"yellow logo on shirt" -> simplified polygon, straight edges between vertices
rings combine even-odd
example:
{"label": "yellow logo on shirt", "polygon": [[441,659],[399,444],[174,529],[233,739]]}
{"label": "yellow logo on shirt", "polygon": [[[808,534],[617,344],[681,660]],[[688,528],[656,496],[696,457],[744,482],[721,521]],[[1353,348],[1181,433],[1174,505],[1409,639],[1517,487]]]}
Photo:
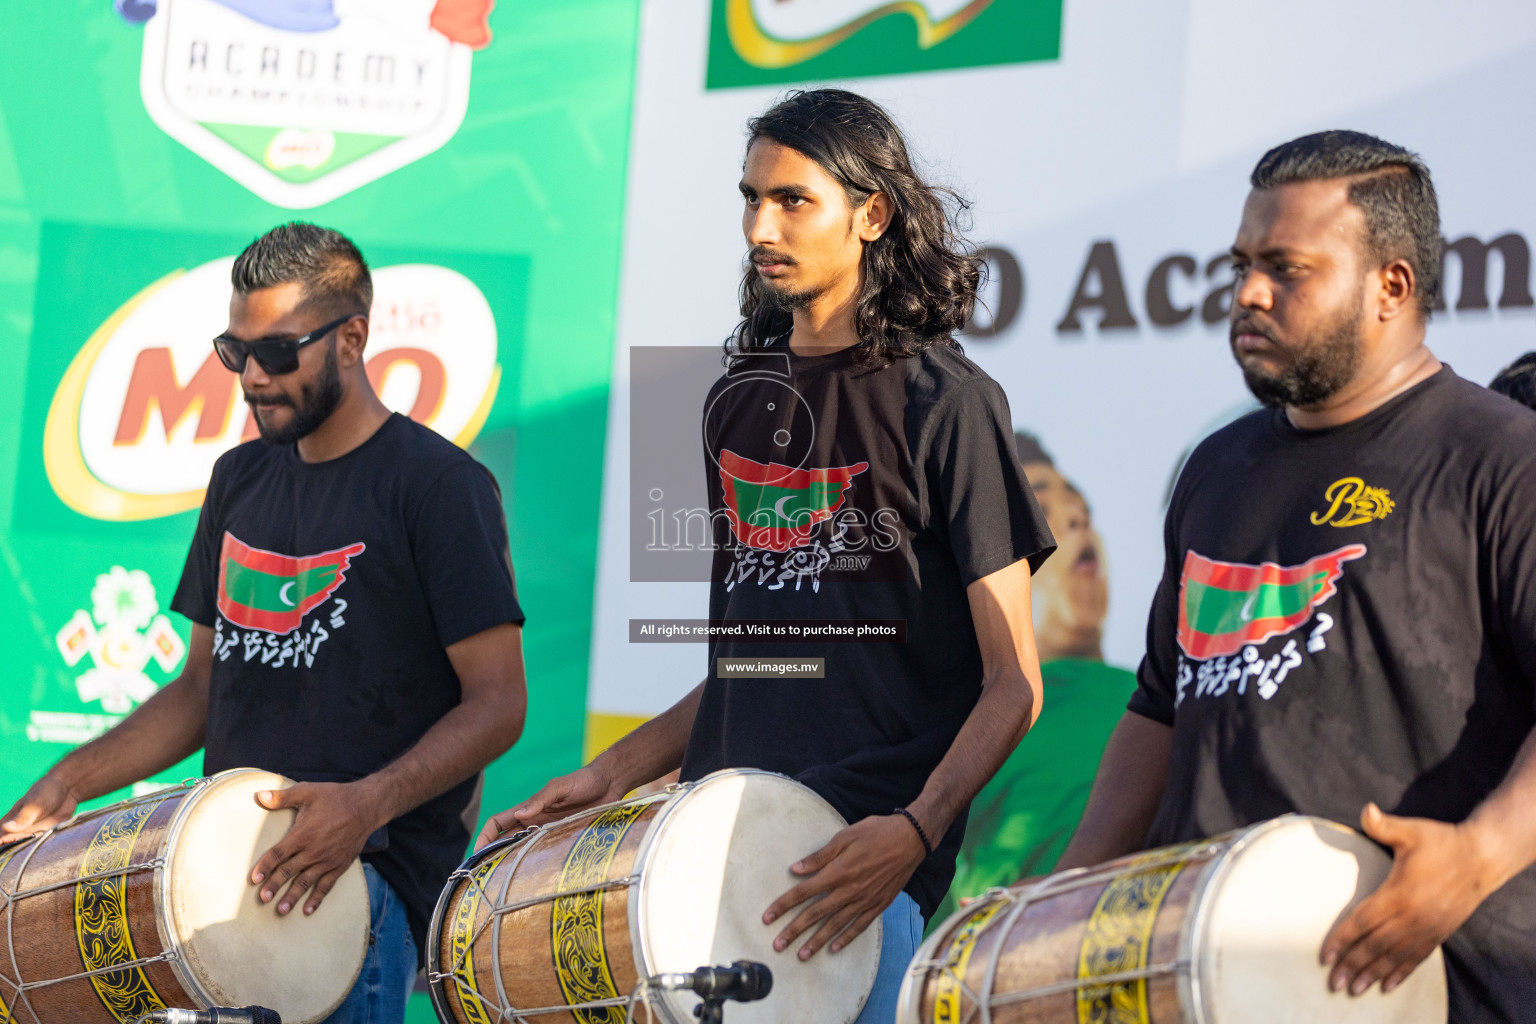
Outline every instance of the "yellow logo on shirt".
{"label": "yellow logo on shirt", "polygon": [[1335,527],[1346,527],[1364,524],[1384,518],[1396,508],[1388,489],[1367,486],[1361,477],[1345,477],[1336,481],[1326,489],[1324,499],[1330,503],[1326,511],[1311,513],[1310,520],[1313,525],[1331,525]]}

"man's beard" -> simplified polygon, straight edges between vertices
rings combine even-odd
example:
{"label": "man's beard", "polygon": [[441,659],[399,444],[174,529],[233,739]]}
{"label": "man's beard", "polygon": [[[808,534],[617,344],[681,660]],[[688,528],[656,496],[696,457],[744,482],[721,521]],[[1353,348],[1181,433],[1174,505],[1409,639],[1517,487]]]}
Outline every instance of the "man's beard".
{"label": "man's beard", "polygon": [[759,259],[771,259],[789,266],[797,265],[798,261],[789,256],[762,245],[754,245],[749,249],[747,273],[757,286],[757,291],[763,302],[777,311],[791,313],[806,308],[820,296],[825,289],[812,289],[793,291],[777,288],[772,282],[757,273],[756,264]]}
{"label": "man's beard", "polygon": [[343,392],[334,342],[327,345],[325,361],[320,379],[311,385],[302,386],[300,403],[287,402],[295,411],[287,425],[280,428],[267,426],[252,406],[251,415],[256,418],[261,439],[269,445],[280,446],[294,443],[312,433],[326,421],[341,403]]}
{"label": "man's beard", "polygon": [[790,313],[809,307],[822,293],[822,289],[811,289],[799,291],[780,290],[764,282],[762,294],[767,303],[778,311]]}
{"label": "man's beard", "polygon": [[[1289,345],[1284,348],[1291,357],[1290,362],[1275,374],[1261,370],[1256,363],[1240,363],[1246,385],[1259,402],[1270,407],[1312,407],[1330,398],[1350,383],[1358,372],[1361,356],[1358,326],[1363,309],[1363,299],[1358,296],[1356,302],[1312,340],[1299,347]],[[1255,333],[1263,335],[1278,346],[1280,342],[1269,330],[1250,320],[1234,321],[1232,332],[1233,342],[1238,333]]]}

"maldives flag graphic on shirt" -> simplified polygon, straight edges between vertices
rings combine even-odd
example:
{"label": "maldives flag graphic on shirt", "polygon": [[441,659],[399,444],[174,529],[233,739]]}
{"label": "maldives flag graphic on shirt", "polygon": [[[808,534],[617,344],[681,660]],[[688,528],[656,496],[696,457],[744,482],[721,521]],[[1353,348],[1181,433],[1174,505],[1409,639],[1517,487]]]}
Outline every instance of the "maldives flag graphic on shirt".
{"label": "maldives flag graphic on shirt", "polygon": [[869,469],[867,461],[841,467],[796,469],[776,463],[762,464],[727,450],[722,450],[719,460],[720,474],[726,510],[736,537],[749,547],[781,553],[808,544],[814,528],[843,506],[853,477]]}
{"label": "maldives flag graphic on shirt", "polygon": [[289,633],[300,626],[305,615],[326,600],[343,582],[351,559],[366,550],[361,542],[342,548],[307,556],[289,556],[252,547],[225,531],[220,554],[217,605],[223,617],[236,626],[282,634]]}
{"label": "maldives flag graphic on shirt", "polygon": [[1245,645],[1257,644],[1300,627],[1312,617],[1314,611],[1337,592],[1336,584],[1344,570],[1344,563],[1367,554],[1365,544],[1351,544],[1291,567],[1268,562],[1257,565],[1216,561],[1189,550],[1182,568],[1177,639],[1186,656],[1197,661],[1238,653]]}

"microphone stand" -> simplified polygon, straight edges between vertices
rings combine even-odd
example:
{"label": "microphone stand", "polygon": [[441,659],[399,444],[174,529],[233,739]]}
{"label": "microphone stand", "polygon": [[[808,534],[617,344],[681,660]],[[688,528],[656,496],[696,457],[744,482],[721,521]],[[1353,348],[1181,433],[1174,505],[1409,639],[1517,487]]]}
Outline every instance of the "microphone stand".
{"label": "microphone stand", "polygon": [[725,1001],[725,997],[713,997],[703,999],[699,1005],[694,1009],[695,1016],[699,1018],[700,1024],[723,1024],[723,1006]]}

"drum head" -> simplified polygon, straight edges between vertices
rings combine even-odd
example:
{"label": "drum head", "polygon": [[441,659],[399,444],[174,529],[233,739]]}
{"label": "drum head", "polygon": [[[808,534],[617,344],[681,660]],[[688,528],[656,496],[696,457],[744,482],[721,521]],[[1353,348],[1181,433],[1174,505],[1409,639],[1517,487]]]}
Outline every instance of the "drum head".
{"label": "drum head", "polygon": [[1448,1014],[1444,964],[1438,949],[1392,992],[1384,997],[1378,984],[1359,998],[1329,991],[1319,955],[1323,940],[1337,922],[1384,881],[1390,865],[1388,855],[1361,834],[1320,818],[1289,816],[1257,830],[1227,860],[1202,901],[1207,924],[1200,929],[1197,973],[1210,1024],[1444,1024]]}
{"label": "drum head", "polygon": [[[793,917],[785,915],[772,925],[762,924],[762,913],[799,880],[788,867],[821,847],[847,824],[827,802],[807,788],[783,776],[757,771],[724,771],[707,777],[681,796],[659,821],[639,891],[639,934],[642,962],[648,973],[679,972],[746,959],[768,964],[774,978],[770,994],[762,1001],[730,1005],[727,1016],[738,1024],[848,1024],[858,1017],[874,980],[882,942],[879,918],[846,948],[834,954],[826,945],[807,963],[796,956],[807,935],[781,953],[773,951],[772,940]],[[675,1021],[692,1021],[696,995],[667,993],[658,998],[668,1003]]]}
{"label": "drum head", "polygon": [[215,1006],[261,1005],[276,1011],[286,1024],[309,1024],[325,1017],[342,1002],[362,969],[370,921],[366,884],[360,863],[352,863],[313,915],[304,916],[301,904],[283,918],[276,915],[277,900],[262,905],[247,878],[259,857],[284,836],[296,815],[292,810],[267,811],[254,801],[257,791],[288,788],[294,784],[280,775],[252,770],[238,770],[218,775],[184,803],[167,852],[167,936],[178,949],[189,972]]}

